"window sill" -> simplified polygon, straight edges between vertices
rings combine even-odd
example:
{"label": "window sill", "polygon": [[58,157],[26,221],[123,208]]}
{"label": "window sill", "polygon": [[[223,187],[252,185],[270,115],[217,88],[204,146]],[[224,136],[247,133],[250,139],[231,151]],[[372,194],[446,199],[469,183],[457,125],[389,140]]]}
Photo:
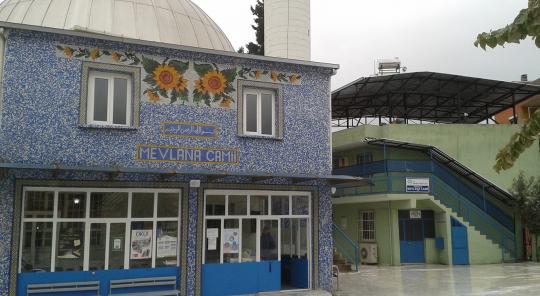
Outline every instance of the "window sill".
{"label": "window sill", "polygon": [[254,139],[262,139],[271,140],[282,141],[283,139],[284,138],[279,138],[275,136],[271,136],[255,135],[254,135],[241,134],[237,136],[241,138]]}
{"label": "window sill", "polygon": [[90,129],[111,129],[118,130],[135,131],[139,129],[137,127],[129,126],[108,125],[93,124],[81,124],[80,123],[79,128]]}

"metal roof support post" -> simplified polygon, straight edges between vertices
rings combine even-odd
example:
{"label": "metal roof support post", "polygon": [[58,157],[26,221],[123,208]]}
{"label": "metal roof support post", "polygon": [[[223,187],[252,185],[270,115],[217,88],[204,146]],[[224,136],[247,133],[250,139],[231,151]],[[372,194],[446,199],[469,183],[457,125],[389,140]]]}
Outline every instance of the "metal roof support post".
{"label": "metal roof support post", "polygon": [[388,163],[387,147],[386,142],[383,147],[384,151],[384,159],[385,169],[387,188],[387,192],[392,192],[392,184],[389,176]]}
{"label": "metal roof support post", "polygon": [[512,105],[513,117],[512,124],[517,124],[518,122],[516,115],[516,110],[515,97],[515,93],[512,93]]}
{"label": "metal roof support post", "polygon": [[486,124],[489,124],[489,111],[487,103],[485,107],[486,111]]}

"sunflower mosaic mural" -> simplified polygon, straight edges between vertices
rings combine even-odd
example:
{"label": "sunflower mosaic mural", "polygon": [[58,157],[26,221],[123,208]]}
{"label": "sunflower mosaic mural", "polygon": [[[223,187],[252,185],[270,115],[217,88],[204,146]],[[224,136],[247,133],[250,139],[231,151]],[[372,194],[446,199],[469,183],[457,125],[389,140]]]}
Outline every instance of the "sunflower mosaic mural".
{"label": "sunflower mosaic mural", "polygon": [[199,63],[195,61],[185,61],[163,57],[158,57],[127,52],[115,51],[96,48],[89,48],[58,44],[55,49],[58,57],[70,60],[74,59],[104,63],[128,65],[141,67],[143,101],[148,103],[171,104],[181,104],[231,109],[236,107],[237,86],[237,80],[241,79],[275,83],[297,85],[301,83],[301,76],[294,73],[287,73],[275,71],[206,63]]}

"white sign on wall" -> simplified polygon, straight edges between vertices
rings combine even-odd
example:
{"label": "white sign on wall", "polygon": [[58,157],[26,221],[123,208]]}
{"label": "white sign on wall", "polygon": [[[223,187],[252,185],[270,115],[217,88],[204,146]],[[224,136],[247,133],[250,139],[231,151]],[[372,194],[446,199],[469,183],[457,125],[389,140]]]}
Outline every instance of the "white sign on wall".
{"label": "white sign on wall", "polygon": [[131,252],[130,259],[148,259],[152,258],[152,230],[132,230],[131,239]]}
{"label": "white sign on wall", "polygon": [[430,182],[429,178],[406,178],[406,192],[415,193],[429,193],[430,191]]}
{"label": "white sign on wall", "polygon": [[177,255],[177,238],[175,237],[164,234],[159,237],[157,237],[157,251],[156,249],[157,255],[156,253],[157,258],[172,257],[176,257]]}

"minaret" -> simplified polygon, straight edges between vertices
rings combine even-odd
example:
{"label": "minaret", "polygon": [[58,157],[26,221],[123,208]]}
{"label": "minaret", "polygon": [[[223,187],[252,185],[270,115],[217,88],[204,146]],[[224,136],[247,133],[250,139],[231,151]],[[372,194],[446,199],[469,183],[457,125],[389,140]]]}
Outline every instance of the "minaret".
{"label": "minaret", "polygon": [[265,54],[267,56],[304,60],[310,60],[311,56],[310,17],[310,0],[264,0],[264,16],[265,36],[264,40]]}

